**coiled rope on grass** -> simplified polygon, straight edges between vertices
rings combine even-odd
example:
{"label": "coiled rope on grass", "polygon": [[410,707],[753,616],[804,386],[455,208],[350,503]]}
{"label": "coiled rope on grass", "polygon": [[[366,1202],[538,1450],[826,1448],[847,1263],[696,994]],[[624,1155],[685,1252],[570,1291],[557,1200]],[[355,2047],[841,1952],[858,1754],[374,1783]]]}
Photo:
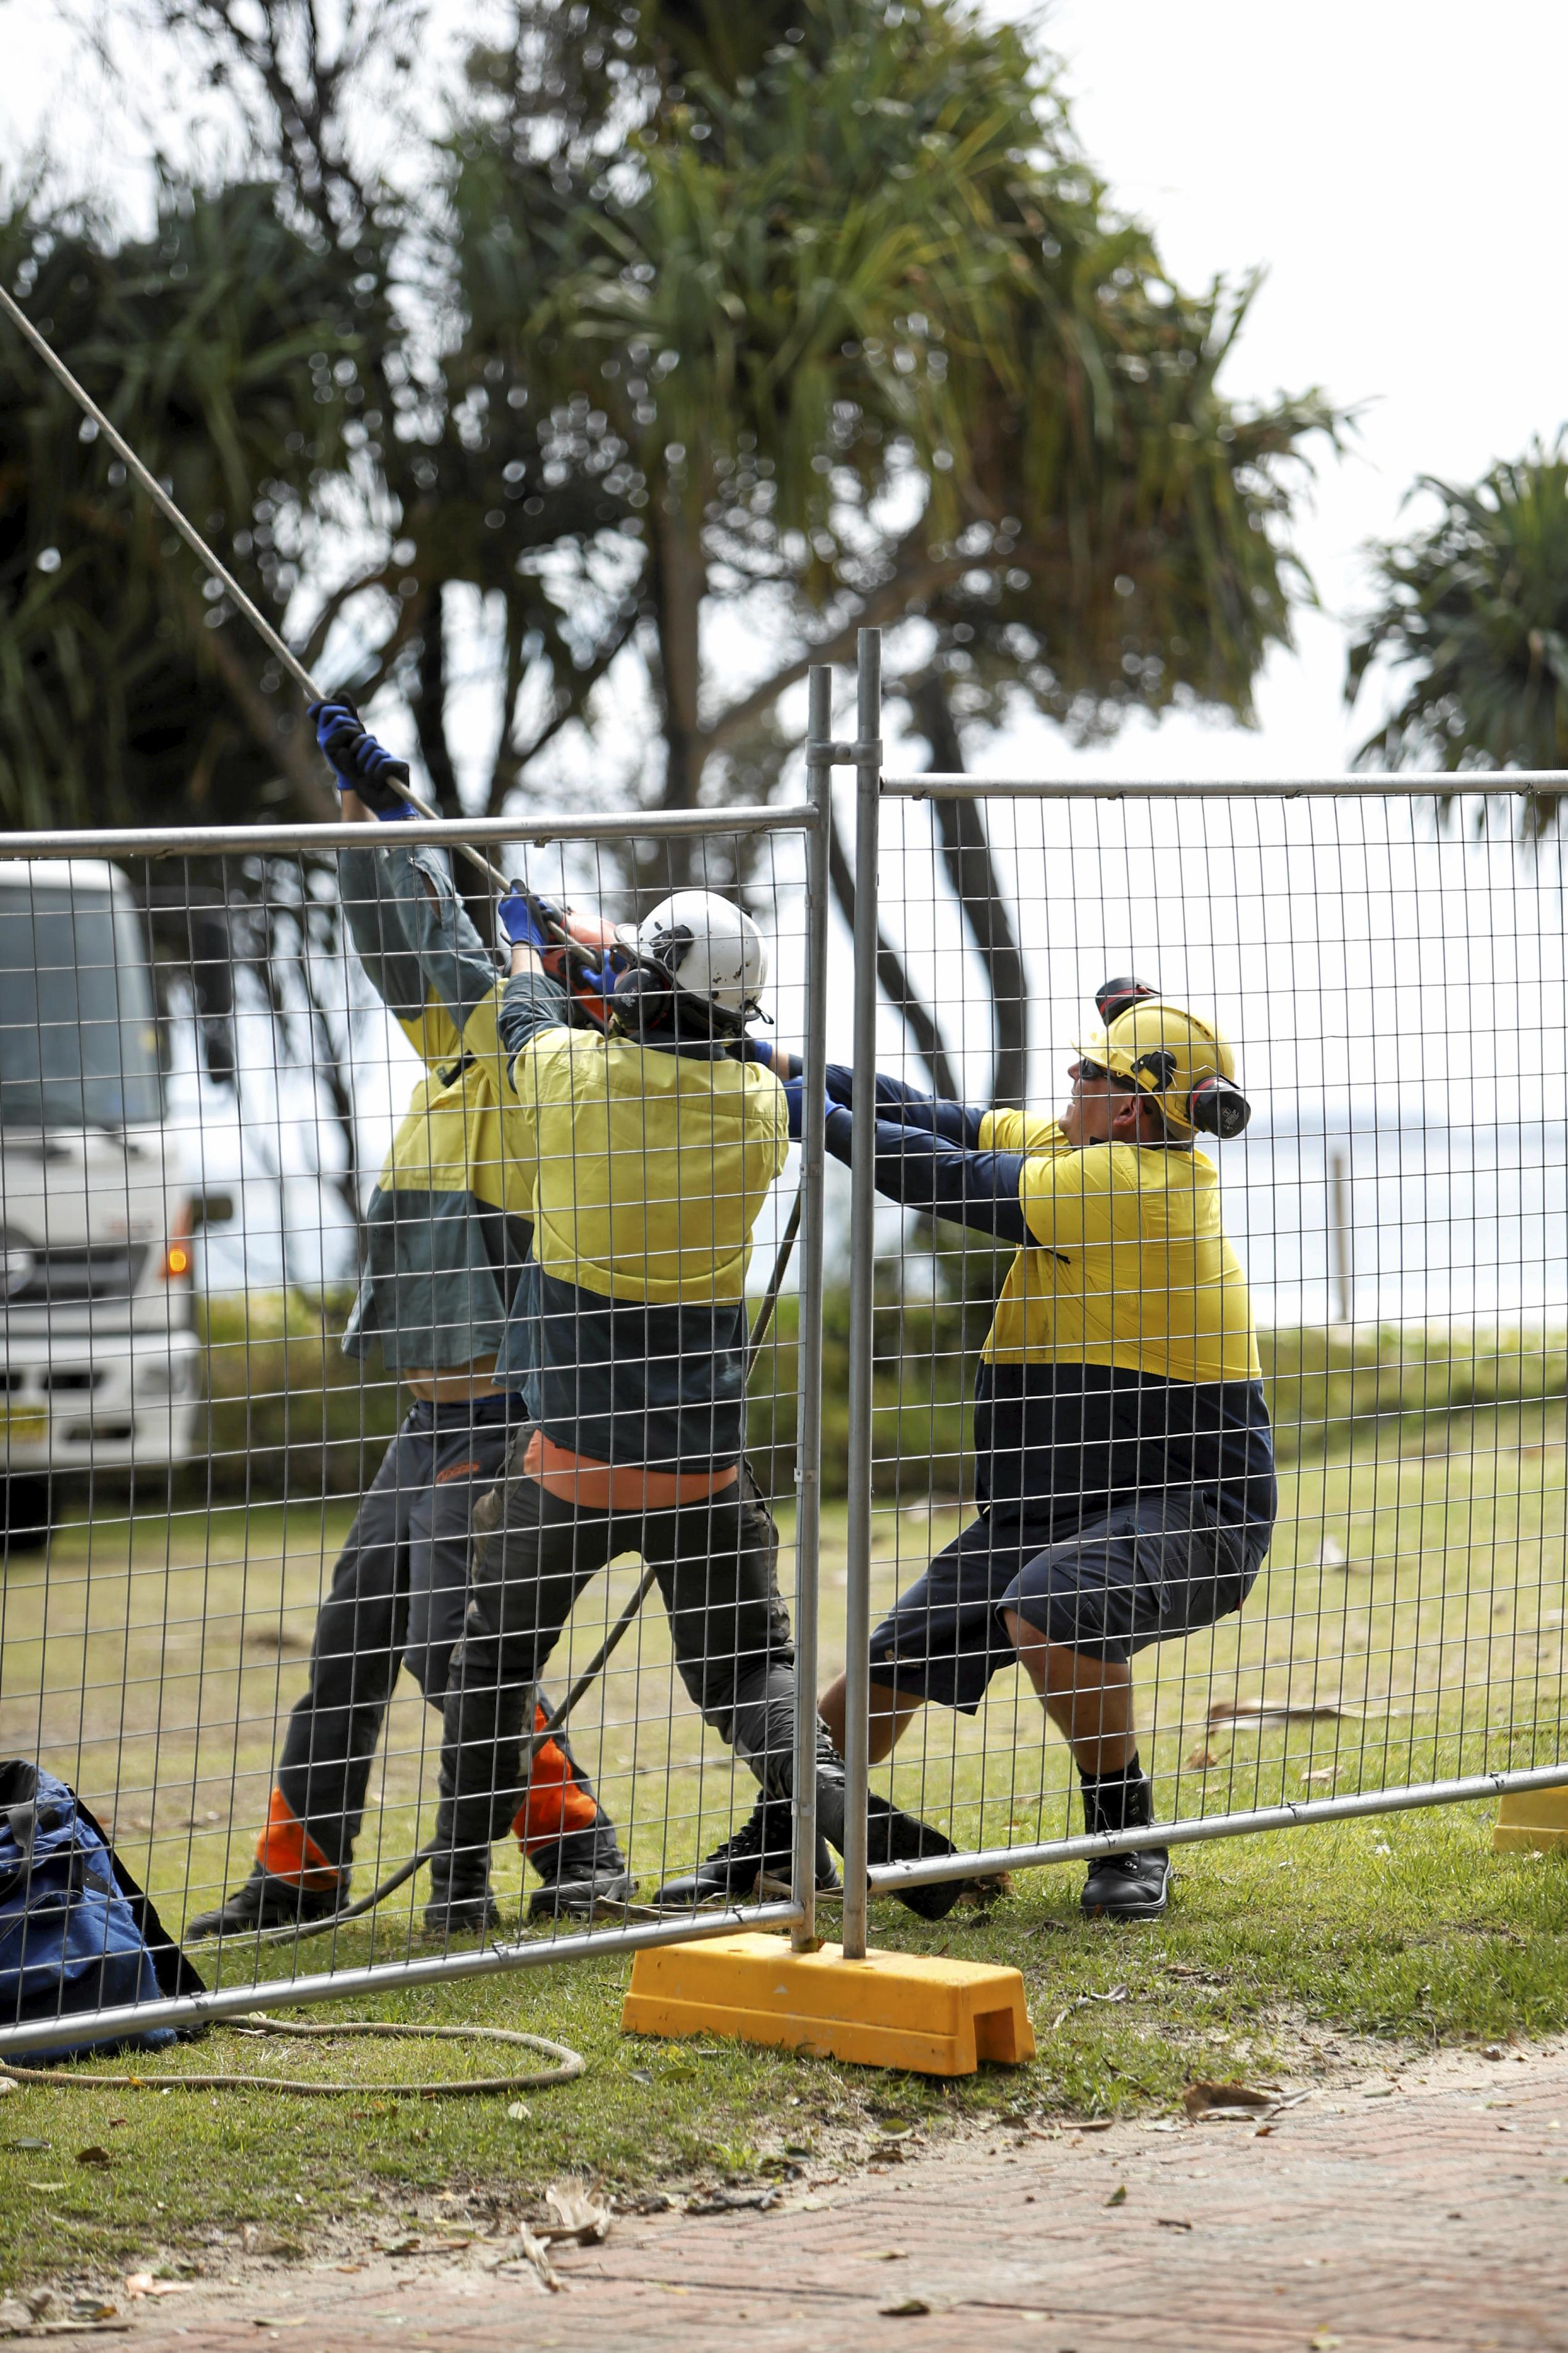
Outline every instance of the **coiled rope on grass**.
{"label": "coiled rope on grass", "polygon": [[322,2023],[285,2020],[258,2011],[248,2015],[254,2026],[266,2032],[316,2039],[354,2035],[400,2039],[484,2041],[524,2047],[542,2053],[557,2063],[552,2068],[501,2076],[425,2083],[328,2082],[239,2073],[89,2073],[22,2066],[0,2055],[0,2073],[21,2083],[50,2084],[58,2088],[110,2088],[120,2090],[184,2090],[255,2089],[307,2095],[429,2098],[476,2095],[544,2087],[574,2080],[585,2073],[586,2060],[568,2045],[519,2031],[476,2025],[405,2025],[388,2021],[349,2021]]}

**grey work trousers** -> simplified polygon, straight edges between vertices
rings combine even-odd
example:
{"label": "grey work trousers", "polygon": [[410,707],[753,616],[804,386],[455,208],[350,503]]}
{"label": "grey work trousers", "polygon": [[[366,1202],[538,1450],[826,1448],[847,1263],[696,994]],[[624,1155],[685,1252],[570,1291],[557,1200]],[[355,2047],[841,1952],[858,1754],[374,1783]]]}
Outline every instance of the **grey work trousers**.
{"label": "grey work trousers", "polygon": [[488,1849],[518,1808],[522,1786],[522,1733],[527,1693],[540,1680],[578,1596],[595,1575],[620,1554],[637,1553],[653,1567],[669,1620],[678,1672],[696,1707],[773,1797],[791,1795],[795,1700],[792,1630],[776,1582],[777,1526],[746,1468],[731,1486],[696,1503],[660,1510],[595,1512],[554,1497],[521,1469],[530,1430],[526,1426],[512,1442],[498,1525],[477,1543],[462,1641],[454,1656],[447,1691],[439,1838],[457,1850]]}

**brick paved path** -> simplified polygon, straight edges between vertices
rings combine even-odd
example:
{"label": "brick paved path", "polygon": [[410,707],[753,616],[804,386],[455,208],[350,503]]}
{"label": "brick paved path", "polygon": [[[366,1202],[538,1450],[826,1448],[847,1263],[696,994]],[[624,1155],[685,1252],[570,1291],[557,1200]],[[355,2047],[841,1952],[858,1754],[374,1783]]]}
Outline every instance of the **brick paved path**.
{"label": "brick paved path", "polygon": [[1023,2347],[1059,2353],[1245,2353],[1342,2346],[1344,2353],[1425,2353],[1425,2348],[1568,2348],[1568,2053],[1513,2064],[1467,2056],[1394,2077],[1321,2091],[1260,2135],[1251,2123],[1118,2126],[1100,2135],[1029,2137],[1007,2124],[830,2187],[792,2191],[779,2211],[701,2218],[679,2213],[618,2218],[605,2243],[555,2250],[563,2291],[550,2295],[526,2267],[496,2273],[481,2248],[437,2261],[375,2258],[363,2270],[283,2268],[134,2310],[136,2353],[233,2353],[275,2336],[284,2353],[374,2353],[426,2345],[462,2353],[644,2353],[906,2348],[916,2353]]}

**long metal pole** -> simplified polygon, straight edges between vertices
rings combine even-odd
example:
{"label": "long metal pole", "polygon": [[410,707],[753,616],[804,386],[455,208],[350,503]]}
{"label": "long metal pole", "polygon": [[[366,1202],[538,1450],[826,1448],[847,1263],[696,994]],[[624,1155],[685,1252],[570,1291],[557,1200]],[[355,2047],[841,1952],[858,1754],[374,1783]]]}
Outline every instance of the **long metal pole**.
{"label": "long metal pole", "polygon": [[1114,799],[1349,798],[1469,797],[1516,798],[1563,792],[1559,771],[1444,772],[1394,772],[1368,770],[1318,777],[1214,777],[1013,776],[939,773],[885,776],[882,786],[883,798],[977,800],[996,797],[1081,800]]}
{"label": "long metal pole", "polygon": [[[174,527],[311,702],[323,699],[321,688],[133,449],[5,289],[0,285],[0,306],[50,370],[100,431],[147,496]],[[504,891],[509,879],[466,841],[456,845]],[[410,786],[404,786],[404,796],[424,817],[437,818],[440,814]]]}
{"label": "long metal pole", "polygon": [[847,1564],[846,1642],[846,1833],[844,1850],[843,1952],[847,1958],[863,1958],[867,1951],[868,1746],[875,1192],[874,1186],[879,806],[880,777],[881,632],[869,628],[858,634],[858,677],[853,1060],[854,1080],[851,1182]]}
{"label": "long metal pole", "polygon": [[808,787],[819,822],[806,840],[806,995],[803,1055],[803,1129],[797,1202],[801,1225],[795,1468],[796,1514],[795,1823],[793,1894],[802,1912],[791,1937],[796,1951],[816,1947],[816,1888],[818,1620],[821,1451],[822,1326],[829,850],[832,786],[831,737],[832,671],[824,665],[810,669],[806,757]]}

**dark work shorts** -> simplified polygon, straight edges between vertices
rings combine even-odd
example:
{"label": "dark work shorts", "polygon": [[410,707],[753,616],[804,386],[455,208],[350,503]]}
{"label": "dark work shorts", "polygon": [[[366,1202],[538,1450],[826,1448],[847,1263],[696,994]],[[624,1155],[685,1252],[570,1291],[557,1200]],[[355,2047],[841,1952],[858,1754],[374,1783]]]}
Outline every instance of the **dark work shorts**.
{"label": "dark work shorts", "polygon": [[1054,1530],[983,1513],[941,1552],[872,1633],[870,1675],[881,1686],[974,1714],[993,1676],[1017,1662],[1002,1615],[1011,1609],[1053,1643],[1121,1662],[1152,1642],[1205,1628],[1242,1607],[1268,1549],[1272,1524],[1237,1523],[1218,1516],[1205,1490],[1176,1489],[1127,1496],[1064,1531],[1058,1511]]}

